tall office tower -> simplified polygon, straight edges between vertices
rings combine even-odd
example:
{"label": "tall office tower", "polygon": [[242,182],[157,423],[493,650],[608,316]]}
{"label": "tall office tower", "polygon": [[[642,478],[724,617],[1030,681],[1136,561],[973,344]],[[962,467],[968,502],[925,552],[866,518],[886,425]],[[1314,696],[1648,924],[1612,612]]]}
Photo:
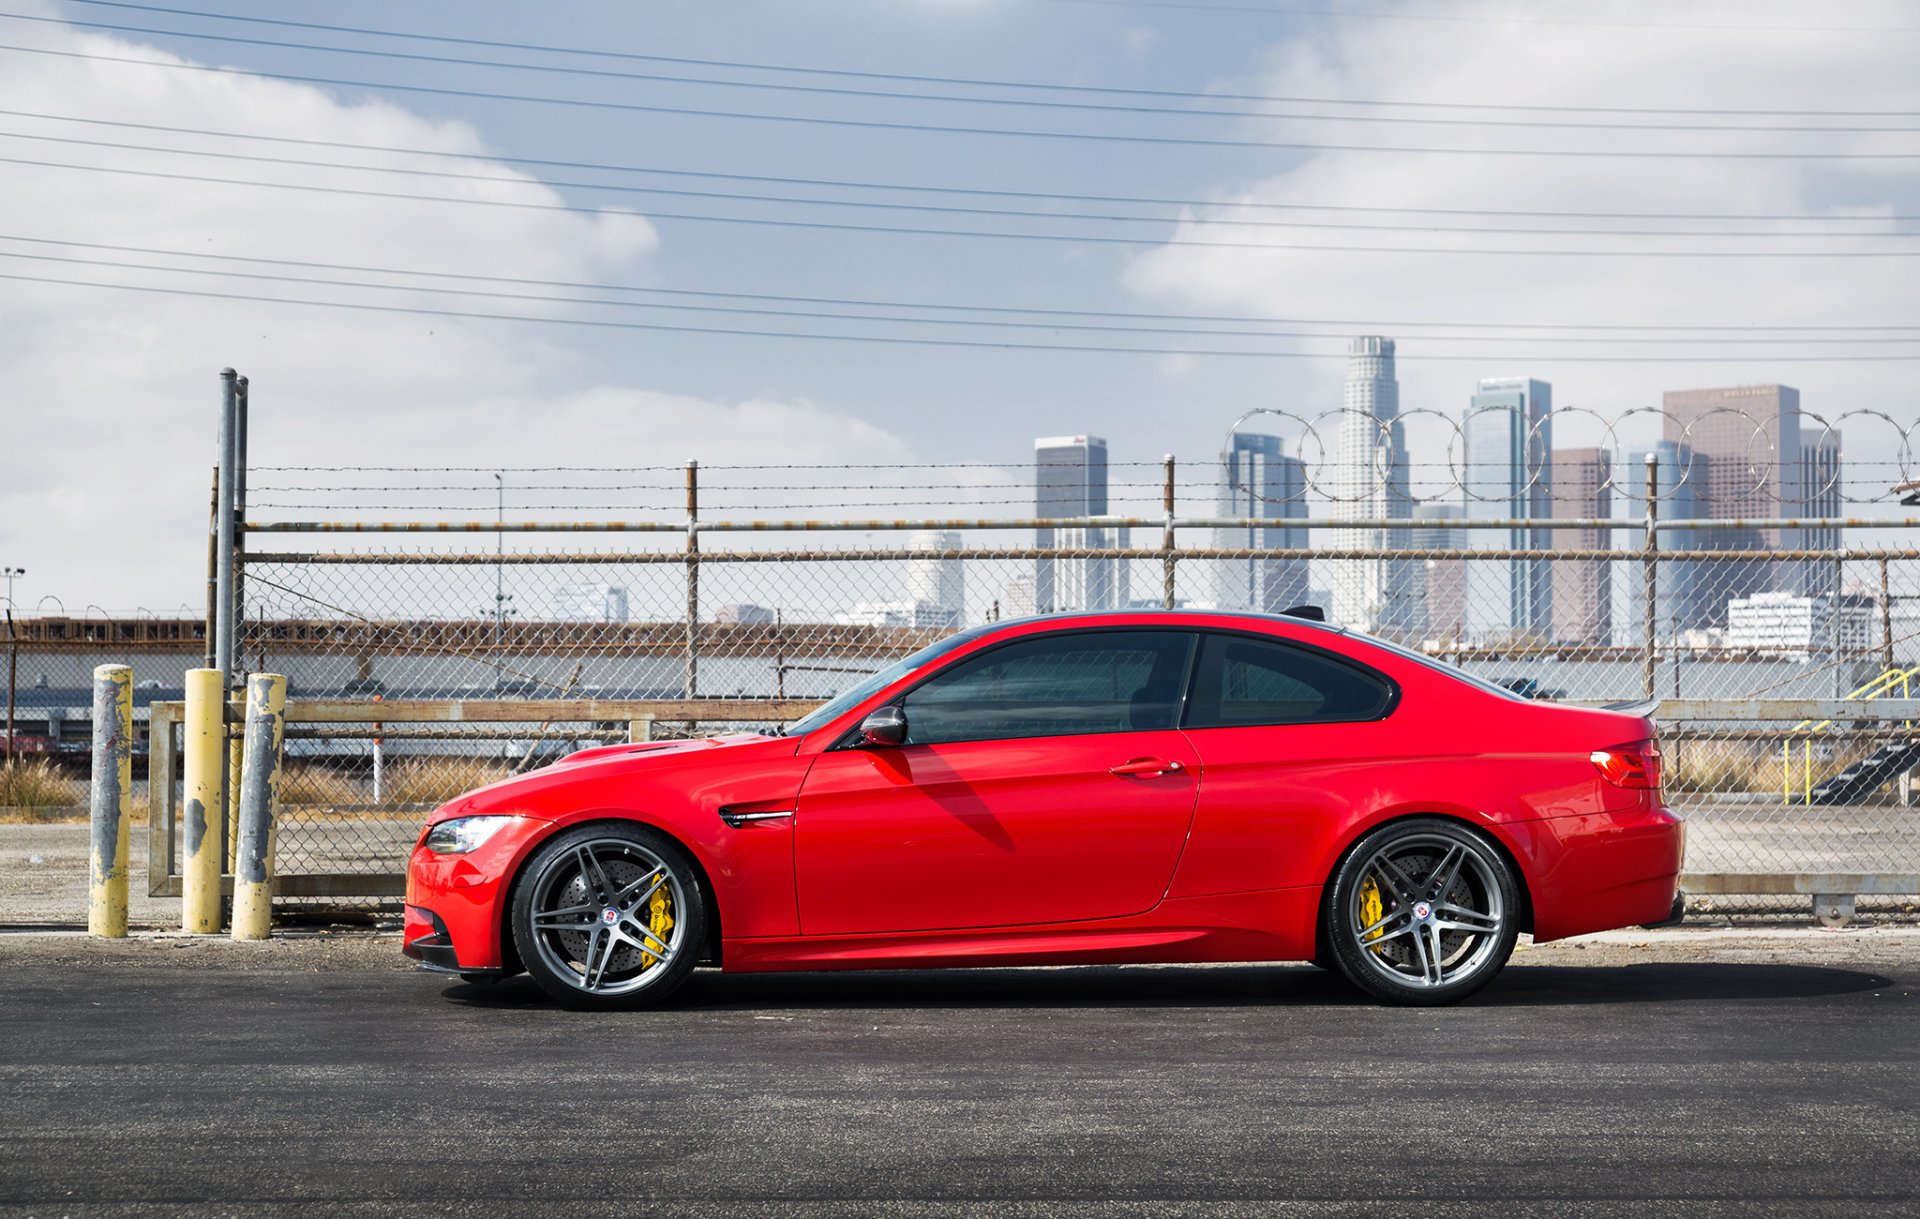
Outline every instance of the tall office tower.
{"label": "tall office tower", "polygon": [[[1801,435],[1797,500],[1790,514],[1807,518],[1835,518],[1844,516],[1841,461],[1841,440],[1838,433],[1823,429],[1823,434]],[[1819,558],[1800,560],[1791,580],[1776,583],[1776,590],[1808,596],[1831,598],[1841,591],[1834,562]],[[1809,528],[1796,531],[1795,549],[1835,552],[1842,546],[1842,531],[1837,528]]]}
{"label": "tall office tower", "polygon": [[[1220,484],[1216,501],[1217,516],[1279,521],[1306,517],[1305,470],[1300,458],[1284,456],[1281,438],[1263,433],[1234,431],[1221,458]],[[1309,591],[1309,561],[1304,558],[1255,558],[1218,559],[1215,568],[1214,602],[1220,609],[1246,609],[1275,612],[1307,602]],[[1215,529],[1213,543],[1219,549],[1285,548],[1305,550],[1309,545],[1306,529],[1259,527]]]}
{"label": "tall office tower", "polygon": [[[1395,372],[1395,342],[1389,338],[1365,335],[1351,342],[1338,454],[1330,480],[1333,517],[1346,520],[1387,520],[1411,517],[1408,461]],[[1341,624],[1401,637],[1419,637],[1426,630],[1420,565],[1414,560],[1362,558],[1334,561],[1332,579],[1333,618]],[[1332,543],[1336,549],[1370,551],[1407,548],[1412,540],[1408,528],[1337,528]]]}
{"label": "tall office tower", "polygon": [[[1611,639],[1611,562],[1561,559],[1551,563],[1552,597],[1552,637],[1556,642],[1605,646]],[[1602,447],[1552,449],[1551,468],[1553,490],[1552,515],[1559,519],[1604,519],[1611,515],[1612,454]],[[1608,531],[1595,529],[1553,531],[1555,547],[1594,551],[1608,549]]]}
{"label": "tall office tower", "polygon": [[[1764,518],[1797,515],[1805,497],[1802,488],[1800,392],[1783,384],[1670,391],[1663,395],[1666,440],[1686,444],[1705,464],[1701,484],[1695,488],[1695,506],[1703,519]],[[1771,590],[1799,593],[1806,570],[1804,564],[1728,561],[1702,565],[1696,594],[1707,625],[1725,626],[1727,602]],[[1700,531],[1704,549],[1741,551],[1798,546],[1798,531],[1744,529]]]}
{"label": "tall office tower", "polygon": [[[1465,637],[1467,560],[1430,554],[1419,561],[1424,575],[1428,639],[1458,641]],[[1412,543],[1416,550],[1430,552],[1462,551],[1467,548],[1466,531],[1449,524],[1464,518],[1464,508],[1458,504],[1424,503],[1414,508],[1415,525],[1411,532]]]}
{"label": "tall office tower", "polygon": [[[1108,481],[1107,442],[1101,438],[1082,435],[1040,438],[1035,441],[1035,509],[1037,517],[1048,518],[1097,516],[1108,513]],[[1063,559],[1044,558],[1036,560],[1034,587],[1035,613],[1100,607],[1066,601],[1060,595],[1060,567],[1064,564],[1112,564],[1113,560]],[[1110,573],[1105,578],[1082,570],[1073,573],[1070,583],[1081,589],[1114,585]],[[1052,529],[1040,529],[1036,536],[1036,548],[1049,549],[1060,544]]]}
{"label": "tall office tower", "polygon": [[[1461,491],[1467,518],[1472,520],[1539,519],[1552,516],[1550,384],[1529,378],[1481,379],[1463,426],[1464,446]],[[1468,608],[1468,634],[1476,640],[1544,639],[1552,625],[1552,572],[1547,560],[1476,561],[1470,570],[1471,587]],[[1476,549],[1503,550],[1551,546],[1549,530],[1472,530],[1468,545]]]}
{"label": "tall office tower", "polygon": [[[1130,572],[1125,559],[1070,557],[1054,561],[1054,608],[1061,610],[1106,610],[1126,607],[1130,598]],[[1128,528],[1109,523],[1125,519],[1118,516],[1095,516],[1088,526],[1064,528],[1054,531],[1054,545],[1064,552],[1125,548],[1129,545]]]}
{"label": "tall office tower", "polygon": [[964,563],[949,553],[961,549],[961,536],[956,532],[924,531],[911,534],[906,545],[913,556],[909,559],[906,577],[906,602],[912,609],[914,626],[956,628],[961,625],[964,614],[965,590]]}
{"label": "tall office tower", "polygon": [[[1683,445],[1663,440],[1646,449],[1627,449],[1614,466],[1614,502],[1620,520],[1644,518],[1647,492],[1647,455],[1650,451],[1657,459],[1658,516],[1665,520],[1700,519],[1694,490],[1706,481],[1708,464]],[[1639,529],[1617,530],[1610,548],[1623,553],[1610,578],[1612,601],[1610,625],[1614,646],[1639,647],[1646,641],[1645,567],[1641,557],[1645,534]],[[1664,647],[1682,632],[1707,625],[1707,611],[1699,602],[1697,560],[1658,561],[1655,591],[1655,635]],[[1662,531],[1657,535],[1660,550],[1693,550],[1701,547],[1695,530]]]}

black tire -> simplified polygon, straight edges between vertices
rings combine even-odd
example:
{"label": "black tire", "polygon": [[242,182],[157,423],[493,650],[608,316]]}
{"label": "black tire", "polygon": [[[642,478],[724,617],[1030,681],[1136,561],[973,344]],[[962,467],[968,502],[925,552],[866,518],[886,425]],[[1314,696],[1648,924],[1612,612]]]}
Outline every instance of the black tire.
{"label": "black tire", "polygon": [[1325,890],[1321,915],[1327,943],[1340,973],[1367,994],[1391,1004],[1430,1006],[1454,1003],[1480,990],[1503,969],[1516,943],[1521,915],[1520,890],[1511,866],[1489,836],[1460,822],[1441,817],[1417,817],[1388,824],[1364,836],[1345,856]]}
{"label": "black tire", "polygon": [[542,846],[525,865],[516,884],[511,915],[512,932],[520,960],[533,980],[564,1005],[578,1010],[629,1010],[653,1006],[668,997],[695,968],[706,944],[708,895],[694,862],[675,841],[648,826],[617,822],[586,825],[561,833]]}

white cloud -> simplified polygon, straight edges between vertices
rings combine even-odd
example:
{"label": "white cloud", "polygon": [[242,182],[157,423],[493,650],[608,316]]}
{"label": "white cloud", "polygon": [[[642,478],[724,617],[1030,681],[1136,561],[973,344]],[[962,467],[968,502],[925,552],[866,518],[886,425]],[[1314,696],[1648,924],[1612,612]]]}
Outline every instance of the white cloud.
{"label": "white cloud", "polygon": [[[1920,406],[1907,390],[1912,364],[1793,362],[1790,348],[1749,348],[1778,359],[1748,364],[1571,364],[1533,357],[1541,346],[1439,343],[1394,320],[1539,322],[1642,325],[1915,323],[1913,259],[1693,259],[1633,257],[1629,251],[1665,248],[1734,249],[1768,246],[1770,238],[1512,237],[1432,234],[1419,218],[1375,214],[1266,212],[1269,217],[1408,226],[1404,232],[1182,226],[1182,239],[1455,248],[1564,246],[1620,253],[1578,258],[1157,248],[1131,263],[1125,285],[1158,307],[1297,318],[1378,319],[1362,329],[1399,338],[1403,406],[1461,413],[1476,377],[1531,371],[1555,381],[1556,401],[1613,414],[1658,403],[1661,389],[1780,380],[1802,388],[1806,409],[1832,418],[1858,407],[1885,409],[1911,422]],[[1329,21],[1271,51],[1263,75],[1224,87],[1270,95],[1552,106],[1913,111],[1920,108],[1920,78],[1911,71],[1910,39],[1860,35],[1374,20]],[[1914,161],[1848,161],[1567,158],[1319,152],[1282,171],[1219,184],[1220,201],[1539,211],[1886,215],[1920,211],[1920,184]],[[1507,148],[1911,151],[1911,136],[1672,133],[1299,122],[1248,124],[1250,138],[1372,144]],[[1339,407],[1339,362],[1316,362],[1281,372],[1272,403],[1308,416]],[[1848,421],[1849,459],[1898,446],[1893,427],[1860,416]],[[1603,3],[1580,8],[1589,21],[1679,20],[1658,5]],[[1837,15],[1798,7],[1777,22],[1870,24],[1903,16],[1898,9]],[[1744,5],[1688,5],[1688,23],[1769,24]],[[1886,248],[1891,220],[1817,248]],[[1431,224],[1526,226],[1536,221],[1434,216]],[[1464,15],[1513,12],[1505,3],[1476,3],[1449,10]],[[1421,363],[1420,355],[1483,352],[1485,360]],[[1797,227],[1776,223],[1701,225],[1761,232]],[[1664,122],[1731,123],[1738,119],[1674,116]],[[1445,117],[1447,112],[1366,110],[1350,112]],[[1688,348],[1650,346],[1637,352],[1684,355]],[[1871,352],[1872,347],[1825,347],[1822,353]],[[1566,222],[1568,227],[1619,227],[1595,220]],[[1606,122],[1608,116],[1538,115]]]}
{"label": "white cloud", "polygon": [[[207,485],[223,364],[251,376],[256,464],[656,464],[663,460],[772,461],[831,453],[839,460],[899,461],[911,455],[894,436],[818,405],[766,397],[731,404],[592,384],[593,370],[564,329],[455,319],[276,306],[0,279],[0,561],[29,569],[16,591],[25,608],[50,593],[74,611],[90,602],[171,610],[202,595]],[[9,165],[0,199],[0,235],[245,256],[592,283],[644,281],[658,235],[644,217],[417,202]],[[4,156],[292,183],[363,184],[374,189],[558,203],[562,197],[536,179],[488,158],[482,135],[466,123],[428,120],[384,101],[346,103],[317,88],[244,76],[50,57],[11,56],[0,79],[0,108],[468,154],[452,167],[511,183],[451,182],[180,157],[21,140],[2,140]],[[178,276],[0,257],[5,274],[318,299],[380,300],[431,308],[564,315],[570,307],[538,301],[484,302],[419,294]],[[14,130],[190,148],[233,149],[231,142],[15,119]],[[167,62],[174,57],[126,42],[43,26],[32,45]],[[445,158],[260,145],[249,152],[405,168],[447,169]],[[0,240],[0,253],[165,263],[176,259]],[[289,266],[276,274],[327,275]]]}

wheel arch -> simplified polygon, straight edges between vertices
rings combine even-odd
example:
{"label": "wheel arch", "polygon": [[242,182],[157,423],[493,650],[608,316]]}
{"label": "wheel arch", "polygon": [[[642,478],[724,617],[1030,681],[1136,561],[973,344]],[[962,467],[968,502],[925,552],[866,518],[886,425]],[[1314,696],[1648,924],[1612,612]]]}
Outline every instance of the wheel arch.
{"label": "wheel arch", "polygon": [[698,852],[686,839],[661,820],[628,810],[605,809],[569,815],[552,822],[546,831],[528,842],[517,860],[499,906],[500,930],[503,964],[511,971],[522,967],[513,934],[513,911],[530,863],[536,854],[559,833],[599,825],[639,826],[660,834],[682,850],[691,862],[708,897],[706,938],[703,959],[721,965],[723,910],[708,868]]}
{"label": "wheel arch", "polygon": [[1402,822],[1419,819],[1436,819],[1450,821],[1480,832],[1492,843],[1513,873],[1520,900],[1519,930],[1531,933],[1534,927],[1534,903],[1531,878],[1513,844],[1501,830],[1497,822],[1479,822],[1455,812],[1442,809],[1423,808],[1398,812],[1390,816],[1358,825],[1352,829],[1324,874],[1321,884],[1323,898],[1315,907],[1314,947],[1317,955],[1328,949],[1326,902],[1324,896],[1332,887],[1334,879],[1364,839],[1379,830]]}

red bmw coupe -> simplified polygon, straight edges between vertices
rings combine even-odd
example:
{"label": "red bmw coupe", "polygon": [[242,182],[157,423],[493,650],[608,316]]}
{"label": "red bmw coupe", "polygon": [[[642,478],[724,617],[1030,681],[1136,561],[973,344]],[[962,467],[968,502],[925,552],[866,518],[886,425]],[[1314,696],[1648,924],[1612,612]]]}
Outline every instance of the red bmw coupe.
{"label": "red bmw coupe", "polygon": [[1675,917],[1685,826],[1662,802],[1653,724],[1638,714],[1537,703],[1387,641],[1288,616],[1150,610],[1058,616],[973,627],[880,670],[780,733],[599,747],[456,799],[433,814],[409,861],[404,951],[428,968],[481,979],[524,970],[561,1002],[584,1008],[634,1008],[663,1000],[703,961],[733,971],[1104,963],[1312,960],[1389,1003],[1444,1004],[1476,992],[1501,970],[1523,930],[1542,940]]}

